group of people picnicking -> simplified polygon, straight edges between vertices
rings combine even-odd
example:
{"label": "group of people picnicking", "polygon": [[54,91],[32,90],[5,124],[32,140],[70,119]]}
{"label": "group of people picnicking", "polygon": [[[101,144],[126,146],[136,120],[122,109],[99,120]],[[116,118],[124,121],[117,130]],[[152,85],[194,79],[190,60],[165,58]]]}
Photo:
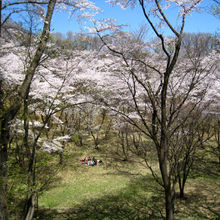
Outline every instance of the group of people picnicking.
{"label": "group of people picnicking", "polygon": [[102,165],[103,161],[102,163],[102,160],[97,159],[94,157],[92,158],[89,156],[85,158],[81,160],[80,160],[82,164],[91,166],[100,165],[98,166]]}

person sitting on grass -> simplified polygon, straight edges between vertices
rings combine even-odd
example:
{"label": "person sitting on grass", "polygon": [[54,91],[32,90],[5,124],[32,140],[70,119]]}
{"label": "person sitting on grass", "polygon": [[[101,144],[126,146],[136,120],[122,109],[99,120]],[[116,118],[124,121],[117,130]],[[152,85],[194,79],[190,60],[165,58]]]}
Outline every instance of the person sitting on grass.
{"label": "person sitting on grass", "polygon": [[94,157],[93,156],[94,165],[97,165],[97,159]]}

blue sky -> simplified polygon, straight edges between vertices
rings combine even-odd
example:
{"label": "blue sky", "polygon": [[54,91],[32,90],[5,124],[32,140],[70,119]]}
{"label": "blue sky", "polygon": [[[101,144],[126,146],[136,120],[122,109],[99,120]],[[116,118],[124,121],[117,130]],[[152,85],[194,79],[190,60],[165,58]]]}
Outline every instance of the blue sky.
{"label": "blue sky", "polygon": [[[137,8],[124,10],[117,6],[112,6],[106,3],[105,4],[105,0],[89,0],[94,2],[96,6],[100,8],[103,12],[98,15],[96,19],[105,18],[113,18],[117,20],[117,24],[123,24],[127,25],[124,31],[136,31],[142,25],[147,23],[141,10],[140,6],[135,7]],[[207,12],[207,9],[214,0],[204,0],[201,6],[204,10],[200,13],[193,13],[191,17],[187,17],[184,32],[205,32],[216,33],[216,32],[220,33],[220,19],[217,18],[211,15]],[[86,25],[86,20],[82,20],[78,23],[76,17],[69,17],[69,12],[56,12],[53,17],[51,32],[60,32],[64,34],[69,31],[76,32],[86,32],[86,26],[88,26],[88,22]],[[167,15],[175,27],[177,24],[175,16],[176,8],[174,7],[167,10]],[[17,20],[19,18],[16,16],[13,17]],[[165,31],[165,34],[169,35],[169,33]]]}
{"label": "blue sky", "polygon": [[[142,24],[146,23],[146,21],[140,8],[141,7],[136,7],[135,9],[131,9],[123,10],[118,6],[114,7],[104,2],[106,0],[93,0],[97,6],[105,11],[98,15],[98,18],[112,18],[116,19],[118,24],[124,24],[129,25],[125,29],[125,31],[134,31],[138,29]],[[191,17],[187,17],[185,28],[185,32],[209,32],[211,33],[220,32],[220,20],[204,11],[199,13],[194,12]],[[86,32],[85,25],[86,27],[85,21],[81,21],[79,25],[77,21],[76,17],[68,18],[70,16],[66,13],[56,13],[53,20],[52,28],[52,32],[58,32],[65,33],[69,31],[76,32]],[[171,8],[168,12],[168,16],[172,21],[174,25],[177,25],[175,17],[175,8]],[[204,0],[201,6],[203,9],[207,9],[212,1],[213,0]]]}
{"label": "blue sky", "polygon": [[[99,15],[99,18],[103,17],[107,18],[111,17],[116,19],[118,24],[125,24],[129,25],[125,29],[125,31],[134,31],[138,29],[142,24],[146,23],[146,21],[140,8],[140,7],[134,8],[136,9],[131,9],[123,10],[118,6],[113,7],[105,2],[105,0],[93,0],[98,7],[105,11]],[[185,28],[185,32],[212,32],[210,33],[220,32],[220,20],[206,12],[198,13],[194,12],[191,17],[187,17]],[[65,33],[69,31],[76,32],[86,32],[85,27],[86,25],[84,20],[78,25],[76,17],[68,18],[68,13],[56,13],[53,20],[52,28],[52,32],[58,32]],[[168,10],[169,14],[168,15],[172,21],[175,26],[176,24],[176,19],[174,19],[175,13],[174,15],[175,8]],[[204,0],[201,6],[205,9],[210,6],[211,0]]]}

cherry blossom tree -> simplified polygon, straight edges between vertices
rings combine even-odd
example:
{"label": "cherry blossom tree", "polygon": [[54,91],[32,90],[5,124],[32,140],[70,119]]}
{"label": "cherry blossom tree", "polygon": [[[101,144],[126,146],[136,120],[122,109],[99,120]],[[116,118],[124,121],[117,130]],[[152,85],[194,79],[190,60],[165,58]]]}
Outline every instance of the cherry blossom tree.
{"label": "cherry blossom tree", "polygon": [[[21,108],[24,100],[28,99],[30,92],[32,89],[32,82],[41,63],[47,56],[46,50],[48,41],[50,34],[50,25],[55,7],[61,10],[64,9],[69,9],[71,13],[77,16],[84,17],[92,16],[94,10],[99,9],[91,2],[86,0],[82,1],[64,1],[49,0],[47,1],[1,1],[1,30],[13,13],[26,13],[32,12],[41,18],[43,22],[43,29],[41,35],[37,36],[36,39],[37,45],[29,50],[30,54],[27,64],[23,70],[23,72],[18,71],[16,67],[17,64],[11,66],[12,70],[9,75],[7,71],[5,72],[7,66],[2,64],[1,69],[5,71],[1,73],[1,86],[0,90],[1,96],[1,127],[0,150],[0,192],[0,219],[7,219],[7,173],[8,147],[10,136],[10,124],[16,116]],[[4,90],[5,86],[9,83],[13,85],[17,84],[10,98],[12,98],[9,103],[7,95]],[[26,219],[31,219],[33,215],[33,209],[27,215]],[[14,84],[15,72],[19,72],[19,76]],[[53,105],[55,101],[53,96],[49,96],[47,101],[53,100]],[[11,52],[11,58],[8,57],[8,62],[15,55]],[[5,49],[7,49],[7,43],[5,41]],[[4,42],[3,37],[0,41]],[[8,44],[13,44],[12,42]],[[55,96],[57,101],[57,96]],[[52,90],[52,94],[54,94]]]}
{"label": "cherry blossom tree", "polygon": [[[150,27],[156,35],[156,39],[150,42],[142,41],[142,30],[136,35],[121,31],[121,26],[115,25],[112,19],[96,21],[91,18],[98,9],[89,1],[50,0],[16,1],[4,1],[1,5],[1,29],[6,28],[7,21],[15,13],[36,13],[44,21],[44,28],[40,37],[34,34],[27,35],[28,44],[20,43],[14,39],[8,42],[2,38],[0,68],[1,72],[0,79],[1,146],[0,159],[0,219],[7,219],[7,189],[7,159],[10,140],[17,142],[17,148],[22,150],[18,139],[12,139],[17,133],[21,134],[22,144],[27,151],[28,165],[28,195],[24,214],[26,219],[32,219],[36,195],[41,188],[41,184],[36,184],[38,173],[35,169],[38,155],[43,151],[49,153],[60,152],[61,158],[66,141],[76,134],[80,136],[82,145],[82,134],[86,126],[97,148],[100,142],[100,135],[103,131],[106,118],[106,111],[112,111],[122,119],[118,121],[118,128],[123,152],[126,160],[130,152],[135,153],[143,159],[157,182],[164,188],[166,219],[173,219],[174,215],[175,193],[175,186],[179,180],[180,189],[184,189],[186,179],[181,179],[183,171],[187,175],[192,162],[186,157],[188,153],[193,156],[197,147],[207,134],[200,128],[198,132],[193,130],[201,125],[201,121],[196,122],[192,120],[198,111],[202,115],[211,96],[216,100],[213,95],[218,87],[218,83],[214,82],[216,67],[219,57],[217,49],[212,47],[204,52],[197,43],[191,45],[191,39],[199,39],[191,35],[187,38],[183,32],[186,16],[198,6],[200,1],[176,0],[162,1],[127,1],[121,0],[107,1],[125,8],[130,6],[135,7],[138,3]],[[100,51],[94,50],[59,50],[54,41],[50,41],[49,34],[51,18],[55,7],[60,10],[66,8],[79,17],[90,17],[95,26],[89,30],[97,33],[103,46]],[[166,10],[173,5],[179,9],[177,17],[178,23],[177,27],[171,24],[166,15]],[[160,173],[153,169],[149,161],[152,151],[156,154],[159,165]],[[162,33],[165,27],[172,34],[168,37]],[[76,110],[81,103],[83,111]],[[84,120],[81,116],[85,114],[89,117]],[[109,35],[102,35],[106,30]],[[21,36],[21,32],[13,32]],[[52,125],[60,128],[55,130]],[[87,35],[82,39],[87,41]],[[186,135],[190,131],[193,135]],[[27,5],[29,10],[24,11]],[[45,17],[45,8],[47,12]]]}
{"label": "cherry blossom tree", "polygon": [[[39,152],[43,151],[52,154],[58,152],[60,156],[60,161],[62,161],[62,156],[66,141],[71,137],[67,135],[69,130],[63,128],[68,128],[66,118],[67,116],[69,118],[68,114],[68,109],[73,108],[78,105],[84,104],[90,102],[88,95],[89,95],[87,87],[91,87],[81,79],[77,79],[82,71],[82,75],[85,70],[80,68],[80,63],[87,54],[87,53],[84,54],[74,51],[71,56],[66,57],[66,54],[56,57],[48,59],[48,58],[42,61],[33,80],[28,96],[25,100],[28,104],[24,106],[25,117],[21,114],[21,122],[24,127],[23,132],[24,141],[21,143],[29,152],[26,157],[26,162],[28,159],[28,177],[27,181],[28,191],[27,202],[25,207],[27,216],[33,216],[35,199],[39,191],[42,189],[41,184],[35,184],[38,182],[39,176],[35,168],[37,159]],[[44,141],[40,140],[42,135],[46,135],[47,139],[43,138]],[[11,122],[11,126],[16,127],[17,120],[14,126]],[[49,130],[51,130],[52,134],[48,135]],[[53,128],[53,123],[58,129]],[[5,66],[5,70],[9,71]],[[19,130],[15,129],[15,133]],[[64,118],[64,113],[67,114]],[[60,65],[56,66],[58,62]],[[43,174],[41,174],[41,180]]]}
{"label": "cherry blossom tree", "polygon": [[[164,190],[165,201],[166,219],[174,219],[175,187],[177,180],[177,176],[175,171],[178,165],[175,161],[175,153],[172,144],[172,138],[181,126],[185,124],[187,120],[201,103],[206,101],[205,96],[209,87],[211,77],[214,72],[216,63],[218,59],[218,55],[216,51],[212,51],[206,56],[194,56],[188,53],[187,56],[182,56],[181,51],[186,16],[196,9],[201,1],[197,0],[193,1],[141,1],[126,1],[114,0],[109,2],[115,5],[119,5],[125,8],[130,6],[135,7],[136,3],[140,5],[147,22],[157,37],[157,41],[153,44],[142,42],[128,35],[123,36],[120,31],[120,26],[115,26],[112,20],[105,20],[100,22],[94,21],[94,28],[88,29],[92,32],[96,32],[108,50],[115,55],[114,62],[114,72],[120,82],[117,86],[118,95],[114,96],[111,100],[104,100],[105,104],[115,111],[119,113],[146,136],[152,140],[157,153],[161,177],[156,173],[146,161],[154,177]],[[167,16],[166,11],[172,4],[178,9],[177,24],[177,28],[170,22]],[[123,105],[131,106],[128,114],[121,111]],[[111,37],[103,35],[102,32],[111,30],[114,32]],[[170,37],[167,37],[162,33],[165,28],[170,31]],[[110,91],[114,91],[113,86]]]}
{"label": "cherry blossom tree", "polygon": [[22,101],[27,95],[30,87],[30,85],[36,69],[38,65],[47,41],[50,28],[50,24],[52,16],[56,1],[51,0],[48,5],[48,9],[45,20],[44,24],[44,28],[41,36],[41,40],[39,44],[34,57],[31,64],[27,69],[25,78],[18,92],[19,95],[17,101],[11,104],[6,110],[4,104],[2,108],[1,119],[1,136],[0,140],[1,144],[0,145],[1,149],[0,156],[1,160],[0,161],[0,186],[1,190],[0,199],[0,219],[8,219],[7,212],[7,196],[6,198],[7,190],[7,159],[8,157],[7,150],[9,138],[9,133],[10,129],[9,124],[10,122],[15,116],[21,107]]}

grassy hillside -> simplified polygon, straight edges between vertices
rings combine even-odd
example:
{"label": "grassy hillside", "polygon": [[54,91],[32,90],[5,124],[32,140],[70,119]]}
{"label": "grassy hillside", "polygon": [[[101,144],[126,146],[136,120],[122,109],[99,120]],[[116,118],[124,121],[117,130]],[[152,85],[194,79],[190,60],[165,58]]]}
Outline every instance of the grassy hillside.
{"label": "grassy hillside", "polygon": [[[163,214],[163,196],[162,189],[153,179],[148,169],[135,162],[114,162],[111,158],[99,155],[104,161],[103,166],[93,166],[81,165],[79,159],[86,155],[85,151],[81,156],[73,156],[80,153],[74,154],[66,162],[65,168],[57,174],[57,181],[53,183],[49,190],[40,195],[38,211],[36,213],[36,219],[53,219],[57,220],[76,219],[106,219],[162,219]],[[176,213],[176,219],[220,219],[220,180],[218,164],[210,158],[208,156],[202,165],[198,160],[195,165],[192,173],[186,185],[186,197],[183,201],[177,198]],[[97,151],[93,154],[89,152],[90,156],[97,155]]]}

